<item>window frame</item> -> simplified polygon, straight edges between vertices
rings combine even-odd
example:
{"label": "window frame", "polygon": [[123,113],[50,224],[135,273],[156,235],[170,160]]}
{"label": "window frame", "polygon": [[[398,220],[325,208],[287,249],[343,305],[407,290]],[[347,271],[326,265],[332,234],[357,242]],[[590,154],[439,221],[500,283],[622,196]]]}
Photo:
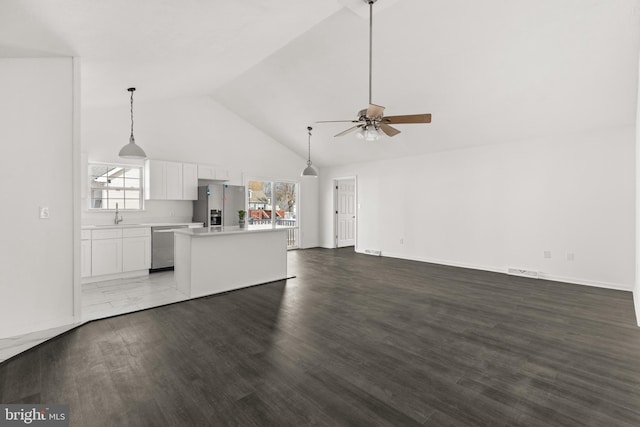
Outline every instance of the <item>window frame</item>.
{"label": "window frame", "polygon": [[[271,191],[270,208],[272,213],[275,212],[276,198],[276,184],[278,183],[295,184],[295,204],[296,226],[278,226],[277,224],[276,215],[272,214],[270,220],[270,229],[286,229],[291,230],[290,233],[295,233],[291,236],[289,236],[288,250],[300,248],[300,202],[301,182],[296,180],[286,179],[263,178],[257,177],[252,177],[245,180],[247,208],[247,214],[249,217],[250,205],[250,194],[252,190],[250,188],[250,182],[255,181],[269,183],[271,186]],[[248,222],[247,227],[252,229],[250,217],[247,222]]]}
{"label": "window frame", "polygon": [[[87,161],[87,188],[88,193],[86,207],[89,212],[114,212],[116,208],[97,208],[92,206],[93,195],[93,191],[101,189],[92,186],[91,166],[100,166],[108,168],[106,169],[115,168],[139,169],[139,187],[111,187],[111,189],[125,191],[134,189],[139,192],[138,202],[140,207],[138,208],[126,208],[124,202],[126,199],[124,196],[121,200],[123,201],[122,206],[118,206],[118,211],[137,212],[145,211],[144,197],[145,169],[143,165],[124,164],[111,162]],[[108,205],[108,198],[106,200]]]}

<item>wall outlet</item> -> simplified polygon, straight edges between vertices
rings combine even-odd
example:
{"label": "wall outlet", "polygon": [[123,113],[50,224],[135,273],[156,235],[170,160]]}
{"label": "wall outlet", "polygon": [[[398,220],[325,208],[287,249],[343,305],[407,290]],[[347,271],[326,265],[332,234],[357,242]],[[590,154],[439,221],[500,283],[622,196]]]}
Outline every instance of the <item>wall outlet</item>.
{"label": "wall outlet", "polygon": [[50,217],[49,207],[40,207],[39,210],[39,218],[42,219],[49,219]]}
{"label": "wall outlet", "polygon": [[575,257],[575,254],[573,253],[567,253],[566,257],[567,261],[574,261]]}
{"label": "wall outlet", "polygon": [[550,259],[551,257],[551,251],[545,250],[547,251],[544,251],[543,255],[545,259]]}

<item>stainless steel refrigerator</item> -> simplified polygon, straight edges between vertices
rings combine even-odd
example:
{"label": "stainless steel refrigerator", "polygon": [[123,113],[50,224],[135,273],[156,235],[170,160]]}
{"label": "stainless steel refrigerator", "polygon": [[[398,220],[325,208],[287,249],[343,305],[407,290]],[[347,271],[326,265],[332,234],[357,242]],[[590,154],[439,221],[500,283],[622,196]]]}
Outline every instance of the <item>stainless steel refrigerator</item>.
{"label": "stainless steel refrigerator", "polygon": [[234,186],[225,184],[223,187],[223,206],[222,221],[224,226],[239,226],[238,210],[246,210],[246,195],[244,186]]}
{"label": "stainless steel refrigerator", "polygon": [[221,183],[213,183],[198,187],[198,200],[193,202],[193,222],[202,222],[205,227],[238,226],[238,210],[246,210],[245,190],[245,186],[234,186]]}

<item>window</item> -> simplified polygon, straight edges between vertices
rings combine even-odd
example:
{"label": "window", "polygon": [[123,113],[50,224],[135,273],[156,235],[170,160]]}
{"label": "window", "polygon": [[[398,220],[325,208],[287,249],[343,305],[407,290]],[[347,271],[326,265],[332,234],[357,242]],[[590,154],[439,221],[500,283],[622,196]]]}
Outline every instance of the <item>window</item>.
{"label": "window", "polygon": [[288,228],[288,247],[289,249],[298,247],[298,231],[299,227],[297,211],[298,188],[298,184],[294,182],[266,181],[254,181],[248,181],[248,228],[252,229],[265,228]]}
{"label": "window", "polygon": [[99,210],[111,210],[116,209],[116,205],[119,210],[142,210],[143,204],[142,179],[142,166],[120,165],[90,163],[88,167],[89,175],[89,190],[90,194],[89,201],[89,208]]}

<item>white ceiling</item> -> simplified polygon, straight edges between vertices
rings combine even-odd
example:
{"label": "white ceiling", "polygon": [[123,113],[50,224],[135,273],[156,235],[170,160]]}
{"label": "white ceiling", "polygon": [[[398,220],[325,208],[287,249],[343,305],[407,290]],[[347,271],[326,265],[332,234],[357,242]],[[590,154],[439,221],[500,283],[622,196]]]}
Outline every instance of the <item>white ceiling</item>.
{"label": "white ceiling", "polygon": [[[352,135],[337,139],[331,136],[348,126],[330,124],[314,125],[312,159],[320,166],[395,157],[532,138],[635,124],[640,32],[640,0],[379,0],[374,7],[374,40],[373,101],[387,107],[386,115],[433,113],[432,125],[399,125],[400,135],[370,144],[361,143]],[[350,119],[367,104],[368,42],[368,6],[361,0],[127,0],[1,0],[0,5],[0,56],[74,55],[82,58],[82,102],[87,107],[127,103],[126,87],[137,86],[136,98],[157,99],[207,94],[301,156],[306,157],[306,127],[317,120]]]}

